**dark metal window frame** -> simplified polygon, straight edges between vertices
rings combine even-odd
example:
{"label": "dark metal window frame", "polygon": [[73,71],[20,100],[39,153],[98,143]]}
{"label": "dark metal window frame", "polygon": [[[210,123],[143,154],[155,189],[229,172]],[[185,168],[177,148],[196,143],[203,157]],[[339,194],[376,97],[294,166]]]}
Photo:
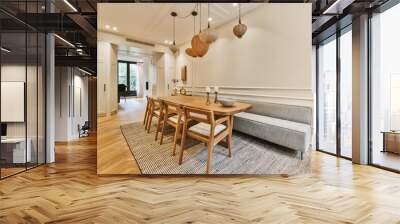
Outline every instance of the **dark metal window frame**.
{"label": "dark metal window frame", "polygon": [[[127,96],[135,96],[134,93],[134,91],[130,91],[130,64],[136,64],[136,65],[139,63],[130,61],[122,60],[118,60],[117,63],[118,83],[119,85],[119,64],[122,63],[126,64],[127,66]],[[136,96],[137,94],[137,90],[135,90],[136,92]]]}
{"label": "dark metal window frame", "polygon": [[[318,44],[316,46],[316,101],[317,99],[316,106],[316,150],[330,155],[335,156],[349,160],[352,160],[352,158],[342,155],[341,150],[341,116],[340,118],[341,112],[340,104],[341,102],[341,92],[340,88],[341,82],[340,46],[340,37],[347,32],[351,32],[351,23],[343,28],[339,29],[332,35],[323,40]],[[319,147],[319,98],[320,100],[319,91],[319,67],[320,69],[319,62],[319,48],[321,43],[329,42],[331,41],[336,41],[336,153],[329,152]]]}

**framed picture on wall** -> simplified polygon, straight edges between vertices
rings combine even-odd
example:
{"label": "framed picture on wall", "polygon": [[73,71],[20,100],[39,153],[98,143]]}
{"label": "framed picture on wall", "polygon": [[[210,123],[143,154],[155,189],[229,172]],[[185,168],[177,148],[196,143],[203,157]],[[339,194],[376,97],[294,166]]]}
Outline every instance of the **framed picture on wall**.
{"label": "framed picture on wall", "polygon": [[181,80],[184,82],[188,81],[187,80],[187,66],[183,66],[181,70]]}

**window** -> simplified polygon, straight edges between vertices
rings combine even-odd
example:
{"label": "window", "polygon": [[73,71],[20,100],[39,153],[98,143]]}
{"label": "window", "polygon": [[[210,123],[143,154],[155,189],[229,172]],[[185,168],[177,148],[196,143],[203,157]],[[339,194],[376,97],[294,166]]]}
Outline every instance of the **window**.
{"label": "window", "polygon": [[317,105],[317,131],[317,149],[321,151],[325,152],[349,159],[352,157],[352,26],[349,25],[318,45],[317,60],[318,65],[317,84],[318,88]]}
{"label": "window", "polygon": [[350,158],[352,157],[352,38],[351,25],[348,29],[343,31],[344,32],[340,37],[340,137],[340,141],[341,145],[340,150],[342,156]]}
{"label": "window", "polygon": [[318,49],[318,60],[317,62],[319,66],[318,75],[318,123],[318,149],[331,153],[336,153],[336,40],[337,39],[333,38],[320,45]]}
{"label": "window", "polygon": [[137,75],[138,73],[137,66],[136,62],[120,61],[118,63],[118,84],[124,84],[128,95],[132,96],[136,96],[137,94]]}
{"label": "window", "polygon": [[383,12],[375,15],[371,18],[371,61],[372,67],[370,81],[370,109],[369,113],[370,119],[370,140],[372,143],[370,146],[370,162],[375,165],[400,171],[400,131],[400,96],[400,65],[399,61],[400,43],[400,31],[398,26],[400,19],[400,5],[398,4]]}

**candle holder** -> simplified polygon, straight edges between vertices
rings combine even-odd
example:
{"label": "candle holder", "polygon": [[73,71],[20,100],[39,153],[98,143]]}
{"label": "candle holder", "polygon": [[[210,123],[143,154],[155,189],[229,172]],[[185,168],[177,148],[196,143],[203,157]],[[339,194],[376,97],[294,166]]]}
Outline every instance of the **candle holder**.
{"label": "candle holder", "polygon": [[218,92],[215,92],[215,96],[214,103],[218,103]]}
{"label": "candle holder", "polygon": [[210,94],[211,93],[207,92],[206,103],[208,105],[210,105]]}

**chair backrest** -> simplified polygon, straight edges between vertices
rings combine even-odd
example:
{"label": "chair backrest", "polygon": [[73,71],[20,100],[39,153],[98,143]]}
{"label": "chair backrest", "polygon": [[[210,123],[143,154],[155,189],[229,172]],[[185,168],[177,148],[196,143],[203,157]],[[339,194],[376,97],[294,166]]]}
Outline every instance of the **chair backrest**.
{"label": "chair backrest", "polygon": [[196,108],[188,107],[184,107],[184,115],[187,121],[188,120],[192,120],[196,121],[210,124],[214,124],[215,120],[214,119],[214,115],[213,111],[200,109]]}
{"label": "chair backrest", "polygon": [[160,104],[160,100],[157,99],[152,97],[148,97],[148,102],[149,100],[150,107],[154,107],[156,108],[160,107],[161,103]]}
{"label": "chair backrest", "polygon": [[173,114],[182,115],[182,107],[181,109],[180,105],[170,102],[164,101],[162,101],[163,107],[165,110],[166,114]]}

